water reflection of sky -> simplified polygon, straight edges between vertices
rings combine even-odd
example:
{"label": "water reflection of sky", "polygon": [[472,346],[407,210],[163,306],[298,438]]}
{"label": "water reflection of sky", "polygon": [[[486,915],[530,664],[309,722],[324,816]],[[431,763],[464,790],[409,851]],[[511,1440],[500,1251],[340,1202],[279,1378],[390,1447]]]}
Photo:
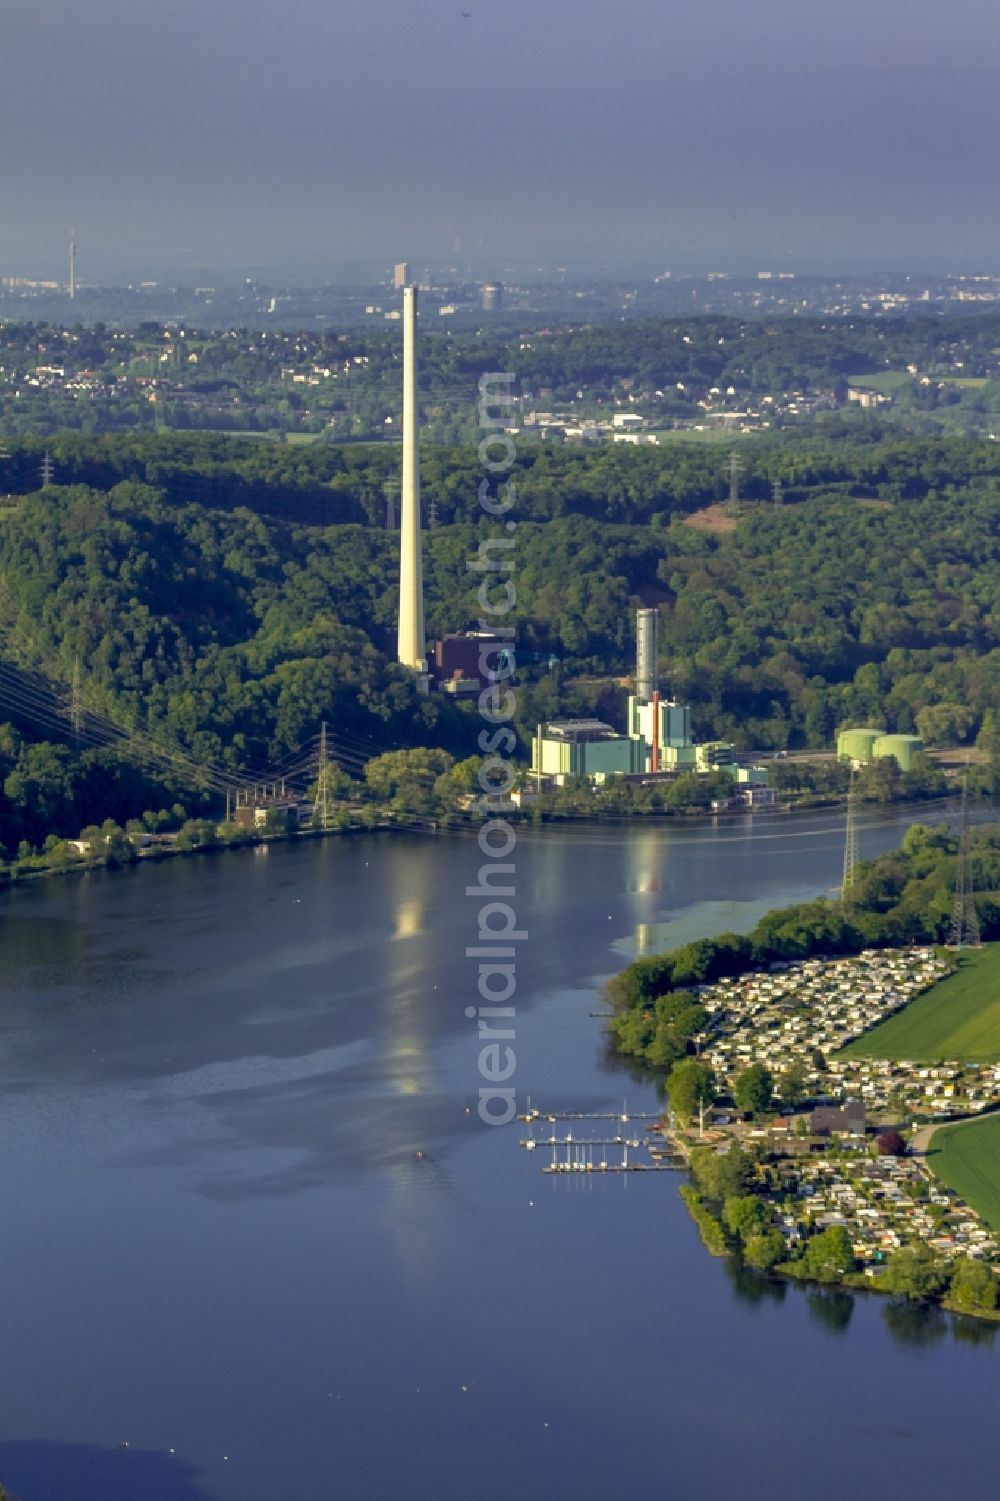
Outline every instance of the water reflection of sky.
{"label": "water reflection of sky", "polygon": [[[892,1484],[918,1497],[945,1483],[976,1499],[984,1464],[999,1457],[988,1419],[987,1346],[965,1342],[862,1301],[849,1307],[735,1279],[705,1255],[678,1201],[658,1183],[606,1182],[576,1193],[542,1178],[508,1132],[483,1130],[475,1118],[477,1039],[464,1011],[474,996],[472,884],[480,857],[473,841],[341,840],[20,891],[5,899],[0,948],[6,990],[0,1016],[0,1188],[5,1206],[5,1367],[0,1392],[10,1444],[0,1447],[0,1480],[31,1497],[67,1454],[71,1501],[113,1501],[119,1473],[143,1496],[239,1501],[262,1494],[451,1497],[470,1475],[480,1496],[638,1495],[660,1485],[668,1453],[672,1485],[691,1495],[716,1493],[738,1472],[749,1501],[772,1501],[776,1473],[806,1474],[815,1497]],[[711,830],[527,831],[517,847],[517,905],[531,936],[519,961],[517,1084],[543,1103],[655,1104],[655,1091],[606,1058],[594,1010],[597,980],[635,951],[637,929],[657,944],[751,922],[788,892],[835,882],[840,852],[835,826],[816,822],[814,840],[791,837],[751,849],[739,829],[718,840]],[[930,1432],[932,1406],[942,1454],[911,1436],[891,1467],[883,1461],[887,1430]],[[882,1393],[877,1421],[858,1413],[858,1361]],[[112,1470],[124,1438],[137,1463]],[[933,1349],[934,1381],[916,1360]],[[809,1383],[788,1383],[789,1370],[809,1370]],[[495,1449],[497,1413],[510,1442]]]}

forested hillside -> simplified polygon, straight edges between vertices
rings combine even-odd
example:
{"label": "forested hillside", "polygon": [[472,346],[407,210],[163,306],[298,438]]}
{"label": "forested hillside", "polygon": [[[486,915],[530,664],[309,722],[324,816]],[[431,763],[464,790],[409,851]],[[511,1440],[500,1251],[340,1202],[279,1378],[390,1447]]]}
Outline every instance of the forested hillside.
{"label": "forested hillside", "polygon": [[[161,491],[172,504],[195,503],[226,511],[242,506],[273,518],[315,525],[366,524],[378,529],[385,525],[387,488],[398,487],[399,449],[389,444],[313,444],[297,447],[207,433],[119,436],[63,433],[51,440],[8,439],[0,463],[0,494],[22,495],[37,492],[44,455],[49,454],[56,485],[82,484],[105,491],[124,481],[136,481]],[[774,480],[780,481],[786,506],[820,495],[840,494],[887,500],[910,500],[977,491],[1000,494],[1000,444],[957,437],[902,437],[873,419],[859,426],[834,416],[810,436],[781,434],[756,438],[742,449],[741,495],[749,502],[770,500]],[[566,515],[581,515],[600,522],[659,525],[723,498],[727,492],[726,456],[711,446],[683,442],[665,447],[573,446],[518,438],[518,518],[543,521]],[[422,482],[425,501],[434,498],[441,522],[482,521],[476,490],[482,475],[474,442],[453,446],[423,445]]]}
{"label": "forested hillside", "polygon": [[[640,600],[663,604],[663,685],[693,704],[698,735],[728,735],[743,747],[822,746],[843,719],[882,719],[892,730],[926,729],[920,714],[944,705],[943,736],[974,737],[999,698],[997,522],[1000,450],[994,443],[924,440],[861,443],[773,443],[760,451],[751,481],[787,476],[786,505],[748,504],[721,534],[690,526],[689,517],[717,496],[718,470],[701,449],[573,451],[526,445],[518,461],[517,628],[522,657],[521,723],[588,706],[620,715],[622,698],[576,678],[626,674],[632,665],[634,607]],[[378,525],[391,456],[386,450],[285,450],[211,437],[157,440],[74,437],[53,444],[59,484],[27,494],[35,455],[22,445],[11,454],[12,493],[0,517],[0,628],[5,656],[68,683],[80,658],[88,702],[121,720],[147,723],[215,762],[272,761],[299,747],[324,717],[380,745],[438,743],[464,755],[471,748],[475,717],[440,699],[416,701],[393,663],[397,538]],[[475,625],[477,578],[465,566],[478,541],[475,455],[462,450],[428,450],[424,465],[425,499],[434,499],[444,524],[425,535],[429,634]]]}

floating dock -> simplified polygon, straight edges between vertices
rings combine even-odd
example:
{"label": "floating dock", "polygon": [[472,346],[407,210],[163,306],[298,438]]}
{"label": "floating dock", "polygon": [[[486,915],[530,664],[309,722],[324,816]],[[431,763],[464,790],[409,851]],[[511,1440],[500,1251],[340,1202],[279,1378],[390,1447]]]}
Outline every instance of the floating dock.
{"label": "floating dock", "polygon": [[644,1122],[650,1121],[657,1122],[661,1119],[661,1112],[618,1113],[614,1112],[552,1112],[536,1110],[529,1110],[528,1112],[518,1115],[517,1119],[527,1124],[538,1122],[552,1123],[562,1121],[603,1120],[627,1123],[631,1121]]}
{"label": "floating dock", "polygon": [[[631,1112],[625,1100],[622,1111],[549,1111],[533,1108],[529,1096],[526,1111],[517,1118],[527,1125],[527,1134],[518,1144],[527,1151],[550,1150],[552,1159],[542,1168],[546,1174],[561,1175],[687,1171],[687,1162],[667,1134],[658,1112]],[[571,1129],[560,1135],[554,1129],[544,1136],[534,1135],[534,1127],[583,1121],[612,1122],[620,1126],[634,1125],[632,1135],[619,1130],[611,1136],[601,1137],[576,1136]]]}
{"label": "floating dock", "polygon": [[621,1148],[627,1146],[632,1149],[636,1149],[645,1144],[640,1138],[627,1138],[620,1136],[609,1138],[575,1138],[568,1134],[561,1138],[553,1134],[546,1137],[533,1138],[529,1137],[519,1140],[519,1145],[528,1150],[546,1147],[550,1148],[571,1146],[575,1144],[579,1146],[613,1146]]}
{"label": "floating dock", "polygon": [[544,1174],[598,1173],[673,1172],[686,1170],[682,1164],[650,1163],[635,1162],[631,1163],[554,1163],[546,1165],[543,1169]]}

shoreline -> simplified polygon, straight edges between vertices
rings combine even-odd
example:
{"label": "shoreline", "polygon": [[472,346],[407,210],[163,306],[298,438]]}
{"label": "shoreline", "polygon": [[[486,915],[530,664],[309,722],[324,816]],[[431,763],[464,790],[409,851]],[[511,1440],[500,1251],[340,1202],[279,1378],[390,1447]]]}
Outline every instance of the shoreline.
{"label": "shoreline", "polygon": [[[712,1255],[730,1254],[764,1275],[853,1291],[872,1291],[998,1324],[998,1230],[993,1197],[981,1204],[971,1181],[944,1171],[944,1157],[931,1161],[939,1133],[980,1123],[985,1133],[962,1149],[973,1165],[995,1140],[1000,1080],[991,1049],[982,1064],[900,1061],[890,1046],[886,1063],[844,1060],[854,1038],[879,1026],[937,986],[958,984],[955,957],[936,950],[871,950],[769,965],[751,982],[723,977],[716,986],[700,987],[700,1064],[677,1063],[676,1103],[697,1099],[686,1070],[703,1069],[713,1109],[728,1112],[707,1136],[698,1135],[698,1112],[689,1102],[662,1132],[691,1175],[680,1194]],[[772,1069],[807,1056],[823,1053],[818,1066],[799,1063],[801,1096],[770,1121]],[[768,1076],[768,1096],[745,1125],[747,1108],[732,1118],[733,1071],[753,1066]],[[978,981],[989,1002],[1000,944],[987,945],[965,970],[967,988]],[[819,1101],[859,1100],[850,1122],[817,1118]],[[791,995],[802,1035],[774,1051],[774,1037],[784,1038]],[[626,1026],[618,1041],[634,1051],[648,1050],[649,1035]],[[668,1026],[672,1016],[661,985],[657,1025]],[[641,996],[624,1015],[645,1016]],[[877,1136],[901,1119],[892,1142]],[[706,1039],[715,1018],[716,1043]],[[836,1135],[860,1138],[839,1145]]]}
{"label": "shoreline", "polygon": [[706,1248],[713,1258],[735,1262],[767,1281],[775,1281],[807,1288],[817,1288],[867,1294],[906,1306],[911,1305],[925,1309],[937,1308],[958,1318],[971,1318],[994,1327],[1000,1326],[1000,1307],[993,1310],[961,1308],[948,1297],[915,1299],[892,1293],[878,1285],[878,1281],[860,1272],[849,1273],[845,1277],[825,1280],[794,1271],[795,1263],[779,1263],[768,1270],[756,1268],[746,1262],[739,1253],[738,1246],[727,1233],[720,1217],[690,1181],[677,1190]]}
{"label": "shoreline", "polygon": [[[0,892],[54,876],[76,875],[133,868],[138,865],[191,856],[222,853],[276,843],[293,843],[300,839],[371,833],[410,833],[433,834],[458,832],[473,825],[465,816],[407,820],[407,816],[382,815],[383,821],[373,825],[357,822],[344,827],[255,834],[237,840],[203,844],[180,850],[168,844],[136,854],[132,860],[79,857],[62,863],[45,864],[45,855],[31,856],[21,869],[16,859],[0,871]],[[534,818],[532,808],[498,808],[504,817],[536,829],[545,825],[628,826],[651,822],[668,824],[725,820],[729,821],[829,811],[846,805],[846,796],[809,797],[766,808],[687,809],[681,810],[638,810],[623,813],[553,812]],[[925,804],[928,808],[953,801],[951,793],[930,799],[900,798],[887,803],[872,803],[864,806],[883,811]]]}
{"label": "shoreline", "polygon": [[[81,858],[63,863],[24,869],[9,868],[0,873],[0,891],[8,891],[53,877],[81,877],[97,873],[119,873],[136,870],[148,864],[156,865],[177,859],[202,856],[219,856],[277,844],[292,844],[298,841],[363,834],[407,833],[407,826],[389,822],[369,827],[362,824],[351,825],[345,828],[307,829],[290,833],[275,833],[227,842],[207,843],[180,850],[169,845],[144,853],[136,853],[135,858],[128,861]],[[419,832],[437,832],[437,830],[422,830]]]}

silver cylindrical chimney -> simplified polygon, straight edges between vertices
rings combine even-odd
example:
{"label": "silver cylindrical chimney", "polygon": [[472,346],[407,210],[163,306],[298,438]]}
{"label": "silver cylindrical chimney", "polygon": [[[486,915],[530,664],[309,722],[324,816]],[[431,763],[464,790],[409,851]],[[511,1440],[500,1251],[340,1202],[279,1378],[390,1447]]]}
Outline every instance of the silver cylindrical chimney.
{"label": "silver cylindrical chimney", "polygon": [[637,610],[636,698],[641,705],[650,702],[657,685],[658,632],[658,613],[657,609],[644,608]]}

